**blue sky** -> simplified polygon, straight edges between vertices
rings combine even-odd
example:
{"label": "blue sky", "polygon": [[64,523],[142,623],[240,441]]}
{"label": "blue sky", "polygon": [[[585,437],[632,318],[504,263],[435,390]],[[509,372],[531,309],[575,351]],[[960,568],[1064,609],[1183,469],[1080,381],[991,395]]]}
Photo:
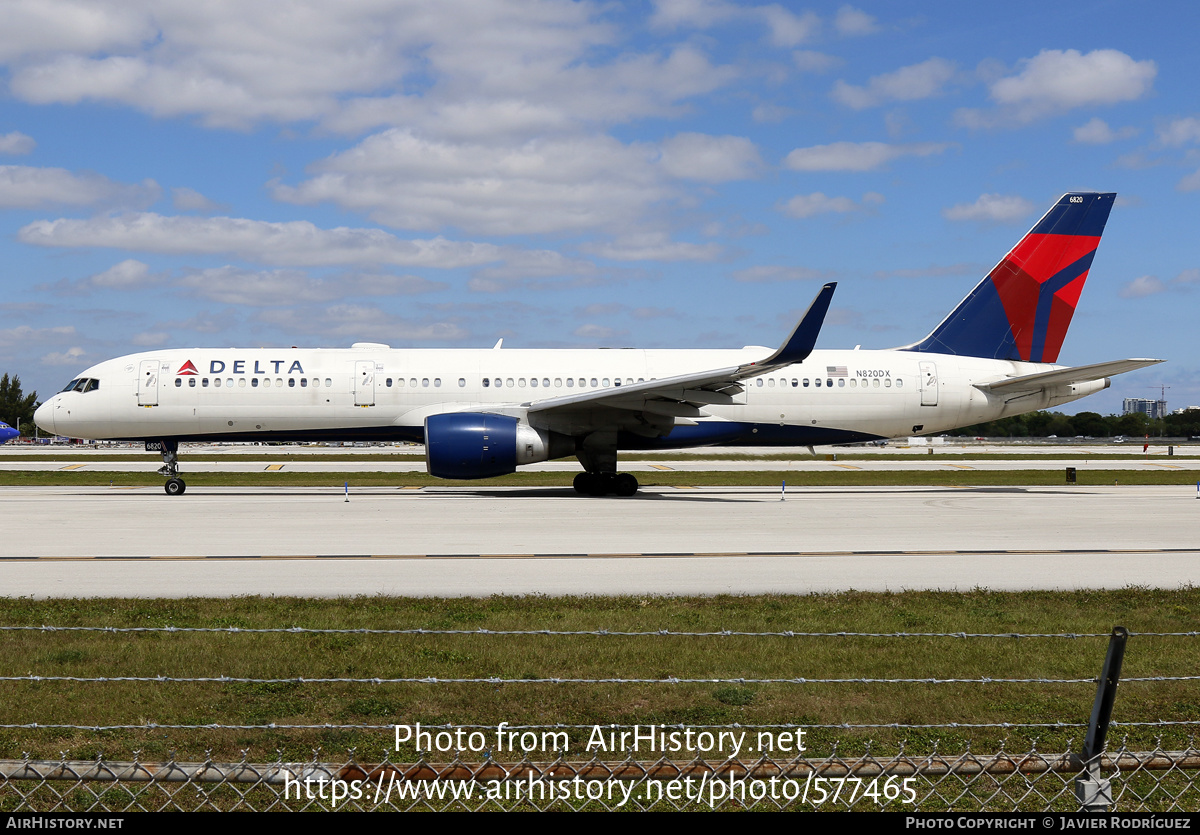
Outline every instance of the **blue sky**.
{"label": "blue sky", "polygon": [[778,344],[824,280],[840,282],[819,347],[887,348],[915,341],[932,329],[1063,191],[1113,190],[1120,194],[1059,361],[1072,365],[1148,355],[1169,363],[1115,379],[1113,389],[1073,405],[1076,410],[1119,411],[1121,397],[1152,397],[1163,384],[1172,407],[1200,404],[1200,370],[1195,351],[1200,207],[1200,68],[1189,4],[1071,3],[760,4],[699,0],[628,3],[480,0],[438,2],[101,0],[7,0],[0,9],[0,366],[44,398],[93,362],[136,351],[203,346],[341,346],[364,339],[404,347],[523,347],[734,347]]}

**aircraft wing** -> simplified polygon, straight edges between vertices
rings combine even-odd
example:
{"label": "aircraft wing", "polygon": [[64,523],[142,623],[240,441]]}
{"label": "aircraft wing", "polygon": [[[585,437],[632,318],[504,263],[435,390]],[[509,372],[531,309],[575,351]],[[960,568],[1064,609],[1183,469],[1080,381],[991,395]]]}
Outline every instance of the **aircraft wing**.
{"label": "aircraft wing", "polygon": [[547,411],[601,406],[679,418],[704,416],[699,407],[705,405],[732,404],[734,396],[745,391],[739,381],[771,372],[776,369],[801,362],[811,354],[830,304],[836,283],[829,283],[823,286],[784,344],[765,359],[752,363],[623,385],[525,403],[530,414]]}
{"label": "aircraft wing", "polygon": [[976,383],[976,388],[988,392],[1007,394],[1039,391],[1049,387],[1075,384],[1093,381],[1160,363],[1165,360],[1140,358],[1119,360],[1076,367],[1058,369],[1026,375],[1006,378],[988,383]]}

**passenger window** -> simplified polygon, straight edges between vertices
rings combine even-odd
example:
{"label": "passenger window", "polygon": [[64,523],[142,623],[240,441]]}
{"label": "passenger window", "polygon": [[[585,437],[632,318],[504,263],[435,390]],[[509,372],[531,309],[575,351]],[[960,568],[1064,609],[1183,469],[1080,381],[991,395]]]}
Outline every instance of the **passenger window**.
{"label": "passenger window", "polygon": [[331,387],[332,383],[331,378],[325,378],[324,383],[325,387]]}
{"label": "passenger window", "polygon": [[262,382],[263,383],[263,387],[271,387],[271,382],[270,378],[264,378]]}
{"label": "passenger window", "polygon": [[838,382],[838,386],[841,387],[845,387],[846,383],[846,382],[845,378],[839,378]]}
{"label": "passenger window", "polygon": [[429,387],[429,378],[422,378],[422,382],[421,383],[422,387]]}
{"label": "passenger window", "polygon": [[826,382],[826,386],[828,387],[832,387],[833,383],[832,379],[827,379]]}
{"label": "passenger window", "polygon": [[572,378],[567,378],[566,382],[566,386],[569,388],[574,386],[574,379]]}
{"label": "passenger window", "polygon": [[[578,383],[580,388],[586,387],[587,383],[586,378],[579,378]],[[593,385],[595,385],[595,381],[593,379]]]}
{"label": "passenger window", "polygon": [[396,380],[396,387],[405,387],[405,379],[399,376]]}
{"label": "passenger window", "polygon": [[562,379],[560,378],[555,378],[554,382],[554,386],[557,387],[562,387]]}
{"label": "passenger window", "polygon": [[791,382],[792,387],[798,387],[799,383],[797,378],[793,378]]}
{"label": "passenger window", "polygon": [[189,387],[196,387],[196,378],[194,377],[189,377]]}
{"label": "passenger window", "polygon": [[[417,387],[418,383],[416,378],[410,378],[409,382],[409,386],[412,387]],[[328,381],[327,384],[328,386]]]}
{"label": "passenger window", "polygon": [[283,387],[283,382],[282,378],[276,378],[275,383],[276,387]]}
{"label": "passenger window", "polygon": [[775,387],[776,383],[774,378],[773,378],[768,381],[768,386],[771,387]]}
{"label": "passenger window", "polygon": [[494,382],[494,386],[497,388],[501,388],[503,384],[503,382],[501,378],[495,378]]}
{"label": "passenger window", "polygon": [[873,387],[879,388],[878,387],[880,386],[880,382],[878,378],[873,379]]}
{"label": "passenger window", "polygon": [[884,382],[884,386],[887,387],[891,387],[892,382],[890,378],[885,378]]}
{"label": "passenger window", "polygon": [[548,378],[543,378],[542,383],[543,387],[550,387],[550,379]]}
{"label": "passenger window", "polygon": [[485,377],[484,377],[482,381],[482,385],[485,389],[486,388],[490,386],[490,379]]}
{"label": "passenger window", "polygon": [[465,387],[466,383],[466,382],[465,378],[459,378],[458,383],[459,387]]}
{"label": "passenger window", "polygon": [[221,378],[215,378],[213,382],[215,388],[216,387],[221,387],[222,383],[222,382]]}
{"label": "passenger window", "polygon": [[594,387],[598,387],[598,382],[597,378],[591,378],[591,387],[596,388]]}
{"label": "passenger window", "polygon": [[259,383],[259,382],[258,378],[251,378],[251,387],[258,387]]}
{"label": "passenger window", "polygon": [[226,387],[233,387],[234,383],[234,382],[233,378],[227,378],[226,381]]}
{"label": "passenger window", "polygon": [[512,378],[506,378],[506,385],[510,388],[514,387],[514,379]]}
{"label": "passenger window", "polygon": [[903,382],[901,378],[897,378],[895,383],[897,388],[899,388],[903,386]]}
{"label": "passenger window", "polygon": [[178,387],[182,387],[182,382],[181,378],[176,378],[175,381],[175,386]]}
{"label": "passenger window", "polygon": [[851,388],[857,387],[857,383],[855,378],[851,378],[849,384]]}
{"label": "passenger window", "polygon": [[761,377],[755,379],[756,386],[761,387],[764,385],[763,381]]}
{"label": "passenger window", "polygon": [[434,381],[434,386],[436,387],[440,387],[441,385],[441,378],[435,378]]}
{"label": "passenger window", "polygon": [[209,385],[209,379],[206,377],[202,379],[202,387],[208,387]]}
{"label": "passenger window", "polygon": [[388,377],[387,379],[386,377],[386,387],[392,387],[393,383],[393,382],[392,378]]}
{"label": "passenger window", "polygon": [[246,378],[242,377],[238,379],[238,383],[239,387],[245,387],[246,385]]}
{"label": "passenger window", "polygon": [[314,378],[313,382],[313,386],[319,388],[320,386],[320,379],[318,378]]}
{"label": "passenger window", "polygon": [[308,383],[308,382],[307,378],[300,378],[300,386],[303,387],[307,387]]}
{"label": "passenger window", "polygon": [[522,388],[526,386],[526,379],[524,378],[520,378],[519,377],[518,382],[519,387],[523,387]]}
{"label": "passenger window", "polygon": [[535,388],[538,387],[538,378],[534,377],[535,378],[530,378],[530,386]]}
{"label": "passenger window", "polygon": [[[602,386],[604,387],[608,387],[610,386],[610,382],[609,378],[603,378],[602,382]],[[595,383],[593,380],[593,385],[595,385]]]}
{"label": "passenger window", "polygon": [[802,382],[803,382],[803,387],[809,387],[810,383],[810,382],[808,378],[804,378]]}
{"label": "passenger window", "polygon": [[[288,383],[289,387],[295,387],[296,383],[296,382],[295,378],[289,377]],[[389,386],[391,381],[389,377]]]}

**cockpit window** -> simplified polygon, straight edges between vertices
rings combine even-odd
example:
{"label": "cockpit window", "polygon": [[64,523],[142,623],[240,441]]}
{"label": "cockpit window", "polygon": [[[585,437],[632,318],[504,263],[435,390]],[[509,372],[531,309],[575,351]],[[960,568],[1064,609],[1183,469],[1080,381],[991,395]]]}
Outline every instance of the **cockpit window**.
{"label": "cockpit window", "polygon": [[100,385],[100,381],[92,378],[78,378],[73,380],[65,386],[62,392],[72,391],[72,390],[84,393],[96,390]]}

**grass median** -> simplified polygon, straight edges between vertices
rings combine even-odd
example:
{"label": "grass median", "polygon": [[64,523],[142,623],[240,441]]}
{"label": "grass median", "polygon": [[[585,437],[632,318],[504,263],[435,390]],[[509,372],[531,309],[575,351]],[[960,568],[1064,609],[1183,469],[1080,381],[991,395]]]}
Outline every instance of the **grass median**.
{"label": "grass median", "polygon": [[[289,730],[276,727],[172,730],[162,725],[482,725],[756,725],[806,726],[812,756],[862,752],[870,739],[878,752],[906,744],[909,752],[977,750],[1078,751],[1085,730],[1055,723],[1087,723],[1110,629],[1117,623],[1132,630],[1123,678],[1190,676],[1200,670],[1200,637],[1137,634],[1188,631],[1200,615],[1200,589],[1089,592],[847,593],[811,596],[426,599],[373,597],[333,600],[252,597],[218,600],[0,600],[0,622],[7,626],[165,627],[466,630],[469,634],[366,634],[12,631],[0,640],[0,675],[47,677],[233,677],[278,681],[236,682],[3,681],[0,691],[0,758],[49,757],[131,759],[199,758],[236,759],[248,748],[256,759],[311,759],[315,747],[335,759],[354,747],[362,759],[379,758],[393,746],[389,729],[341,727]],[[1123,682],[1113,716],[1118,722],[1200,722],[1196,681]],[[1132,746],[1187,747],[1192,726],[1120,727],[1113,734]],[[945,637],[614,635],[663,630],[689,632],[956,633]],[[1033,679],[1032,683],[818,683],[818,679]],[[533,682],[537,679],[609,679],[650,679],[648,684]],[[443,679],[404,684],[303,681],[299,679]],[[493,635],[500,630],[580,631],[582,635]],[[583,756],[587,731],[571,729],[572,757]],[[126,730],[58,729],[49,724],[93,726],[134,725]],[[968,728],[981,723],[1044,724],[1041,728]],[[828,728],[838,725],[949,725],[960,727]],[[806,683],[760,684],[747,679],[807,679]],[[1100,637],[1014,637],[1050,633]],[[998,637],[955,637],[959,633],[991,633]],[[490,679],[480,683],[444,683],[467,678]],[[1046,683],[1051,679],[1086,679],[1081,683]],[[392,758],[416,757],[407,746]]]}

